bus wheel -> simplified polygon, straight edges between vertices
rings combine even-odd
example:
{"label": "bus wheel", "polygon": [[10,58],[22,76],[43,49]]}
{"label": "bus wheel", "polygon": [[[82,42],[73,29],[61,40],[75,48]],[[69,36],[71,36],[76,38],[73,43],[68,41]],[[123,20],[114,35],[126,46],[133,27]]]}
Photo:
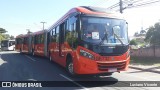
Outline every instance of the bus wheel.
{"label": "bus wheel", "polygon": [[67,58],[69,59],[67,63],[67,67],[66,67],[68,72],[71,76],[75,76],[73,64],[73,62],[71,58]]}

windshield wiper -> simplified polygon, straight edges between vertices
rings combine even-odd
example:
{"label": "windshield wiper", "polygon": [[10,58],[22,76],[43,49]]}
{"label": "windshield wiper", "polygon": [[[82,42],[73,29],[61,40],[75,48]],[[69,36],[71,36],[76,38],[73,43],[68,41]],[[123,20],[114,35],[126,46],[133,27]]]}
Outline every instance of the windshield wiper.
{"label": "windshield wiper", "polygon": [[107,41],[108,43],[108,39],[107,39],[108,35],[107,32],[106,32],[104,37],[103,37],[101,42],[97,44],[98,46],[103,45],[101,44],[105,41],[103,40],[107,40]]}
{"label": "windshield wiper", "polygon": [[113,33],[115,35],[122,45],[124,45],[122,41],[117,34]]}

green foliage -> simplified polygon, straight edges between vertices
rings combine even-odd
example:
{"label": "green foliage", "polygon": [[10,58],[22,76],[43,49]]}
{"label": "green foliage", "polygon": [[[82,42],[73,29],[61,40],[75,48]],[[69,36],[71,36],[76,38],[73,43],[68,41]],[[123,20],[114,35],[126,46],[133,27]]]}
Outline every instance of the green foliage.
{"label": "green foliage", "polygon": [[152,45],[160,45],[160,23],[157,23],[153,26],[149,27],[149,29],[146,35],[145,40],[145,41],[150,43]]}
{"label": "green foliage", "polygon": [[11,35],[10,38],[12,40],[16,39],[15,38],[15,37]]}
{"label": "green foliage", "polygon": [[6,33],[7,31],[5,29],[1,28],[0,29],[0,33]]}
{"label": "green foliage", "polygon": [[8,31],[4,30],[6,29],[0,28],[0,42],[3,40],[10,39],[14,39],[14,36],[11,35],[11,36],[8,34],[4,34]]}
{"label": "green foliage", "polygon": [[137,41],[134,39],[133,38],[130,42],[130,45],[137,45]]}
{"label": "green foliage", "polygon": [[134,36],[138,36],[138,32],[135,32]]}

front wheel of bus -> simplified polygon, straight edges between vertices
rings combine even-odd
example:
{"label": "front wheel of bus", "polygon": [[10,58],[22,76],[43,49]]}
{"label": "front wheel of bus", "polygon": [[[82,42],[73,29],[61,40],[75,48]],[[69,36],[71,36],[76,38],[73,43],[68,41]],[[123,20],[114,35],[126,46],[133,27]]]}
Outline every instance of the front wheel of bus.
{"label": "front wheel of bus", "polygon": [[69,60],[67,63],[67,67],[66,67],[68,72],[70,76],[75,76],[73,64],[72,60]]}

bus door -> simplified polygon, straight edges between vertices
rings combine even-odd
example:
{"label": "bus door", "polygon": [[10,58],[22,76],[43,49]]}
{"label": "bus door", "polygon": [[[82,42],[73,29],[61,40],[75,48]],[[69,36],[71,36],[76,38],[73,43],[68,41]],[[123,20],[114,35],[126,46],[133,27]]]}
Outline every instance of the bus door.
{"label": "bus door", "polygon": [[32,35],[29,35],[28,46],[28,53],[31,54],[32,52]]}
{"label": "bus door", "polygon": [[44,33],[38,35],[39,38],[37,46],[37,52],[40,56],[44,56],[44,43],[45,39],[44,41],[45,37],[44,39],[45,35]]}
{"label": "bus door", "polygon": [[[49,37],[50,34],[47,32],[45,32],[44,35],[44,54],[47,58],[48,54],[48,50],[49,40],[50,35]],[[48,37],[48,38],[47,39],[47,37]]]}
{"label": "bus door", "polygon": [[63,33],[64,35],[63,31],[64,32],[63,28],[64,28],[63,24],[64,26],[63,22],[60,26],[57,26],[55,31],[56,33],[56,43],[54,51],[54,58],[55,62],[56,62],[63,66],[65,65],[64,55],[63,53],[64,49],[63,51],[64,46],[63,41],[64,36]]}
{"label": "bus door", "polygon": [[22,52],[27,52],[28,50],[28,38],[26,37],[24,37],[23,42],[22,48]]}
{"label": "bus door", "polygon": [[60,57],[64,57],[65,50],[63,49],[65,48],[64,43],[64,37],[65,37],[64,35],[65,33],[64,34],[65,30],[66,25],[65,22],[61,24],[60,27],[60,31],[59,36],[60,34],[59,41],[59,55]]}

